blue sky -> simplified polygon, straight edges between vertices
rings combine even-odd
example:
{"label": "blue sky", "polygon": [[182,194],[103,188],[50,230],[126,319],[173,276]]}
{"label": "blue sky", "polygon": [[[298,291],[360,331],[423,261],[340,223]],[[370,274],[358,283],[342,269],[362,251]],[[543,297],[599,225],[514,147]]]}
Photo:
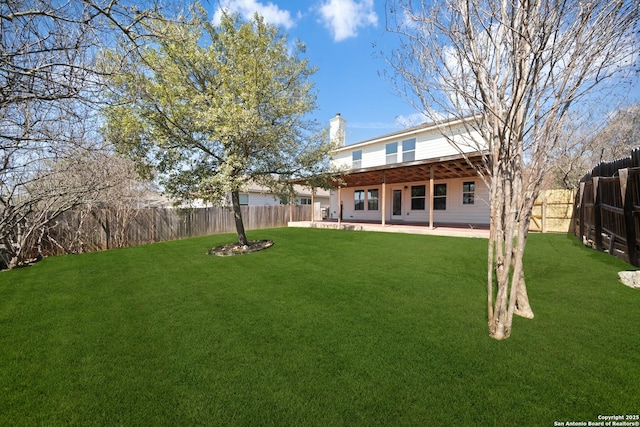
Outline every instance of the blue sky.
{"label": "blue sky", "polygon": [[[246,18],[251,18],[256,11],[268,22],[281,27],[291,40],[300,39],[306,46],[306,57],[310,59],[310,64],[319,68],[314,78],[318,95],[318,109],[313,116],[324,125],[338,112],[346,120],[347,132],[347,145],[388,133],[420,122],[418,112],[396,93],[388,82],[377,74],[387,67],[379,52],[384,50],[388,53],[393,46],[394,37],[385,31],[385,0],[209,0],[206,4],[213,19],[222,5],[227,11],[236,12]],[[629,95],[638,101],[640,97],[640,78],[636,82]]]}
{"label": "blue sky", "polygon": [[208,7],[212,17],[222,4],[228,10],[235,11],[246,17],[251,17],[255,11],[264,16],[266,21],[281,27],[291,40],[300,39],[306,46],[306,56],[312,65],[319,68],[313,79],[317,89],[319,110],[315,112],[315,118],[326,125],[337,112],[347,121],[347,145],[403,128],[402,123],[414,114],[415,110],[394,92],[389,83],[379,76],[378,72],[385,68],[385,63],[378,53],[394,40],[390,34],[385,34],[385,22],[384,1],[362,0],[319,0],[315,1],[285,0],[209,0]]}

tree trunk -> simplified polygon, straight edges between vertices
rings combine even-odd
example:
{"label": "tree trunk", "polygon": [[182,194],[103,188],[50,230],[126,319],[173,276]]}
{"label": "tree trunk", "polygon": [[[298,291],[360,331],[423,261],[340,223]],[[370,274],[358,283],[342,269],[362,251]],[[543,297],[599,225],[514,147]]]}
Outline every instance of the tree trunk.
{"label": "tree trunk", "polygon": [[524,271],[525,270],[521,269],[520,278],[518,282],[518,286],[516,292],[516,303],[515,314],[521,317],[530,319],[534,318],[534,314],[530,305],[528,297],[524,275]]}
{"label": "tree trunk", "polygon": [[[490,262],[489,267],[495,278],[492,278],[492,273],[488,275],[489,282],[488,287],[491,293],[488,299],[489,305],[489,332],[491,337],[500,340],[509,338],[514,314],[527,318],[533,318],[534,314],[529,303],[524,272],[523,257],[529,226],[531,203],[520,204],[511,197],[518,197],[512,193],[507,185],[501,185],[501,192],[495,195],[499,198],[492,201],[492,217],[489,256]],[[497,290],[493,302],[491,297],[497,285]],[[521,208],[519,215],[515,214],[517,205]]]}
{"label": "tree trunk", "polygon": [[232,198],[232,204],[234,215],[235,224],[238,238],[238,243],[244,246],[248,245],[248,241],[247,239],[242,216],[239,197],[239,191],[235,190],[231,192]]}
{"label": "tree trunk", "polygon": [[[524,272],[524,268],[522,265],[517,281],[515,314],[525,318],[531,319],[534,318],[534,314],[530,305],[527,292]],[[521,239],[521,246],[518,247],[518,252],[514,256],[515,261],[519,256],[522,263],[521,259],[524,252],[531,219],[531,212],[533,208],[533,202],[530,202],[525,204],[525,208],[529,213],[522,216],[519,226],[519,242]]]}
{"label": "tree trunk", "polygon": [[488,289],[491,293],[488,298],[488,323],[490,337],[500,340],[510,337],[514,313],[529,318],[533,318],[533,313],[529,304],[523,270],[523,255],[527,235],[529,214],[522,211],[530,208],[529,204],[521,203],[522,184],[521,180],[512,178],[513,174],[498,170],[492,180],[491,209],[491,228],[489,248],[489,262]]}

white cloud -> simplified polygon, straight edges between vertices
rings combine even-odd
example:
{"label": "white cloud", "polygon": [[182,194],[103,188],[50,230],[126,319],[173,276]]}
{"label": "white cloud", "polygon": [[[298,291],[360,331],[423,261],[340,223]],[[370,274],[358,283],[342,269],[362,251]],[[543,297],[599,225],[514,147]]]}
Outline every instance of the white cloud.
{"label": "white cloud", "polygon": [[217,25],[220,21],[223,13],[237,13],[245,19],[252,19],[256,12],[264,18],[265,22],[278,26],[282,26],[286,29],[290,29],[295,26],[295,20],[289,11],[281,9],[276,5],[270,2],[265,4],[256,0],[221,0],[218,7],[215,12],[213,18],[213,23]]}
{"label": "white cloud", "polygon": [[340,41],[357,36],[359,28],[370,26],[377,26],[378,22],[378,17],[374,9],[374,0],[364,0],[360,1],[352,0],[328,0],[323,2],[319,9],[321,17],[321,21],[331,32],[335,41]]}

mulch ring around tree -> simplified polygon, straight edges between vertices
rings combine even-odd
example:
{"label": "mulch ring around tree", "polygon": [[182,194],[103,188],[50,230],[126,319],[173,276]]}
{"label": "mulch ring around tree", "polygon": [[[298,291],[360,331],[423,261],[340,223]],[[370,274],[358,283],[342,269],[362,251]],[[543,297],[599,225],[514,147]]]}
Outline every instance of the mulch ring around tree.
{"label": "mulch ring around tree", "polygon": [[273,241],[269,240],[254,240],[248,242],[248,245],[242,245],[238,242],[219,246],[213,248],[208,251],[208,254],[220,256],[229,256],[247,254],[257,252],[273,246]]}

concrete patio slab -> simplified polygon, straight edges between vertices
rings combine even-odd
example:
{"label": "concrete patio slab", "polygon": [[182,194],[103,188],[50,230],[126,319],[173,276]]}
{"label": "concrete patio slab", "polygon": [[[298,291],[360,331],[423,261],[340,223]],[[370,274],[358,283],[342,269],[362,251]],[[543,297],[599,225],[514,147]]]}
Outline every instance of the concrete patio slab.
{"label": "concrete patio slab", "polygon": [[438,224],[434,224],[433,230],[429,228],[428,224],[414,224],[400,223],[387,224],[383,226],[379,223],[351,222],[341,222],[340,224],[336,221],[296,221],[287,223],[289,227],[339,229],[353,231],[364,231],[385,232],[415,234],[445,236],[475,238],[489,238],[489,229],[487,225]]}

